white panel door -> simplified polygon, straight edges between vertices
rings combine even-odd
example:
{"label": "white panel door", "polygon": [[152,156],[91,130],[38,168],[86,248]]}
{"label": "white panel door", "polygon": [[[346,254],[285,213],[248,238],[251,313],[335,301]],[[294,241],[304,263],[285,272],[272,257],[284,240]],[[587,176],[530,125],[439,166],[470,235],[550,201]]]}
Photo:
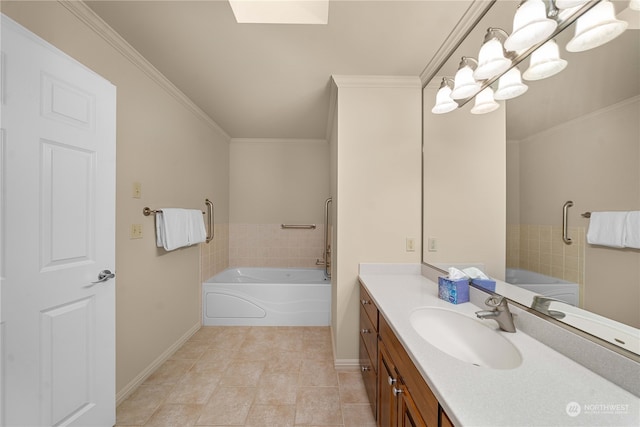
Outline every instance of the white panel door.
{"label": "white panel door", "polygon": [[100,271],[115,269],[115,87],[108,82],[3,15],[1,25],[2,75],[0,79],[2,110],[0,149],[2,196],[0,200],[0,249],[2,361],[2,424],[8,426],[65,425],[88,426],[112,426],[115,422],[115,279],[106,273],[97,284]]}

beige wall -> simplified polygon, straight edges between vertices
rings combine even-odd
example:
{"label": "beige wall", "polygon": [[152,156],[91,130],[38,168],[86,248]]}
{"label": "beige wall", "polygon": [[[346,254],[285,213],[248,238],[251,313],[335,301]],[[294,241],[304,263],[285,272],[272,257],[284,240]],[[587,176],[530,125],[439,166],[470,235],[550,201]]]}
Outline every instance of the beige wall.
{"label": "beige wall", "polygon": [[[417,263],[420,259],[420,217],[421,205],[420,164],[421,136],[420,123],[421,84],[418,78],[334,77],[334,82],[337,86],[337,109],[331,152],[334,193],[333,198],[334,219],[333,224],[335,247],[332,283],[334,295],[334,303],[332,323],[337,364],[357,364],[359,312],[358,264],[364,262]],[[416,240],[415,252],[405,251],[407,236]]]}
{"label": "beige wall", "polygon": [[[640,98],[636,97],[548,130],[519,142],[519,175],[520,223],[560,227],[562,207],[566,200],[572,200],[575,204],[569,211],[569,225],[584,229],[588,228],[589,220],[580,216],[584,211],[640,210],[640,107]],[[587,245],[584,249],[584,292],[581,296],[586,309],[640,328],[640,251],[631,249],[616,249]]]}
{"label": "beige wall", "polygon": [[[117,115],[116,278],[116,344],[117,368],[116,389],[120,398],[142,379],[183,339],[200,326],[200,281],[199,274],[200,252],[197,246],[167,253],[155,247],[153,217],[143,217],[142,210],[145,205],[154,208],[174,206],[205,209],[204,199],[208,197],[216,203],[216,222],[223,224],[228,223],[228,137],[149,76],[63,5],[57,2],[3,2],[1,11],[110,81],[117,87]],[[138,240],[129,240],[129,227],[135,223],[142,224],[144,237]],[[132,182],[142,183],[142,199],[132,199]]]}
{"label": "beige wall", "polygon": [[431,264],[472,263],[483,263],[488,274],[492,277],[503,279],[505,270],[506,222],[506,139],[504,106],[493,112],[481,115],[470,114],[472,102],[460,109],[441,115],[432,114],[431,110],[438,87],[427,86],[424,90],[424,212],[423,234],[426,247],[429,238],[437,239],[437,251],[430,251],[425,247],[424,260]]}
{"label": "beige wall", "polygon": [[[329,144],[324,140],[232,139],[230,147],[230,193],[229,266],[270,267],[316,267],[316,260],[322,258],[324,242],[324,203],[329,194]],[[280,229],[282,224],[315,224],[317,228],[310,230]]]}

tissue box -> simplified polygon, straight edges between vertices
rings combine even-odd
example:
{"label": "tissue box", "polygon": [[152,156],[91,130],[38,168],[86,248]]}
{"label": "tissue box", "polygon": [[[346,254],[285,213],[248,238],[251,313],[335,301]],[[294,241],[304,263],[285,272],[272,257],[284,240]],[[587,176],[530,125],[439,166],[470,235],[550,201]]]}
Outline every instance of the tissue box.
{"label": "tissue box", "polygon": [[496,285],[496,281],[495,280],[487,279],[479,279],[475,278],[471,280],[471,283],[483,288],[492,292],[495,292]]}
{"label": "tissue box", "polygon": [[443,300],[456,304],[464,303],[469,301],[469,283],[468,279],[453,280],[443,277],[438,277],[438,297]]}

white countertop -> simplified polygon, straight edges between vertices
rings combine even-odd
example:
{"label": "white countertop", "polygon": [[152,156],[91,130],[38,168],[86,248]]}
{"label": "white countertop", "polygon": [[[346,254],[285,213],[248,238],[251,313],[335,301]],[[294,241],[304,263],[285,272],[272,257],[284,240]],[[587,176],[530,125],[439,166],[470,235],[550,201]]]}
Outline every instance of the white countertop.
{"label": "white countertop", "polygon": [[[420,307],[433,306],[453,310],[475,318],[475,312],[482,309],[469,302],[456,305],[437,299],[437,284],[420,275],[420,266],[406,265],[387,268],[382,265],[369,265],[361,270],[360,279],[379,309],[403,345],[449,417],[458,426],[616,426],[640,426],[640,398],[623,389],[520,331],[513,333],[501,332],[494,320],[477,320],[496,330],[515,345],[522,355],[523,361],[517,368],[505,370],[476,366],[449,356],[424,340],[414,329],[409,320],[411,312]],[[580,413],[574,416],[568,415],[567,406],[575,403],[579,405]],[[640,370],[629,375],[639,375]]]}

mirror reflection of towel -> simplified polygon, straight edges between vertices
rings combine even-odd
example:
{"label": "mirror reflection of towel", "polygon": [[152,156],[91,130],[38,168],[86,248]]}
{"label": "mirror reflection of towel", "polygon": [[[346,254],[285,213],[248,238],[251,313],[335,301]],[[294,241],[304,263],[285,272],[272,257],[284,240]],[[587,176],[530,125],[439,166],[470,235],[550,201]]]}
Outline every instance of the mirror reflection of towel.
{"label": "mirror reflection of towel", "polygon": [[627,214],[625,219],[624,234],[624,246],[630,248],[640,249],[640,211],[632,211]]}
{"label": "mirror reflection of towel", "polygon": [[624,229],[627,212],[592,212],[587,235],[587,240],[589,244],[607,246],[617,248],[624,248]]}

